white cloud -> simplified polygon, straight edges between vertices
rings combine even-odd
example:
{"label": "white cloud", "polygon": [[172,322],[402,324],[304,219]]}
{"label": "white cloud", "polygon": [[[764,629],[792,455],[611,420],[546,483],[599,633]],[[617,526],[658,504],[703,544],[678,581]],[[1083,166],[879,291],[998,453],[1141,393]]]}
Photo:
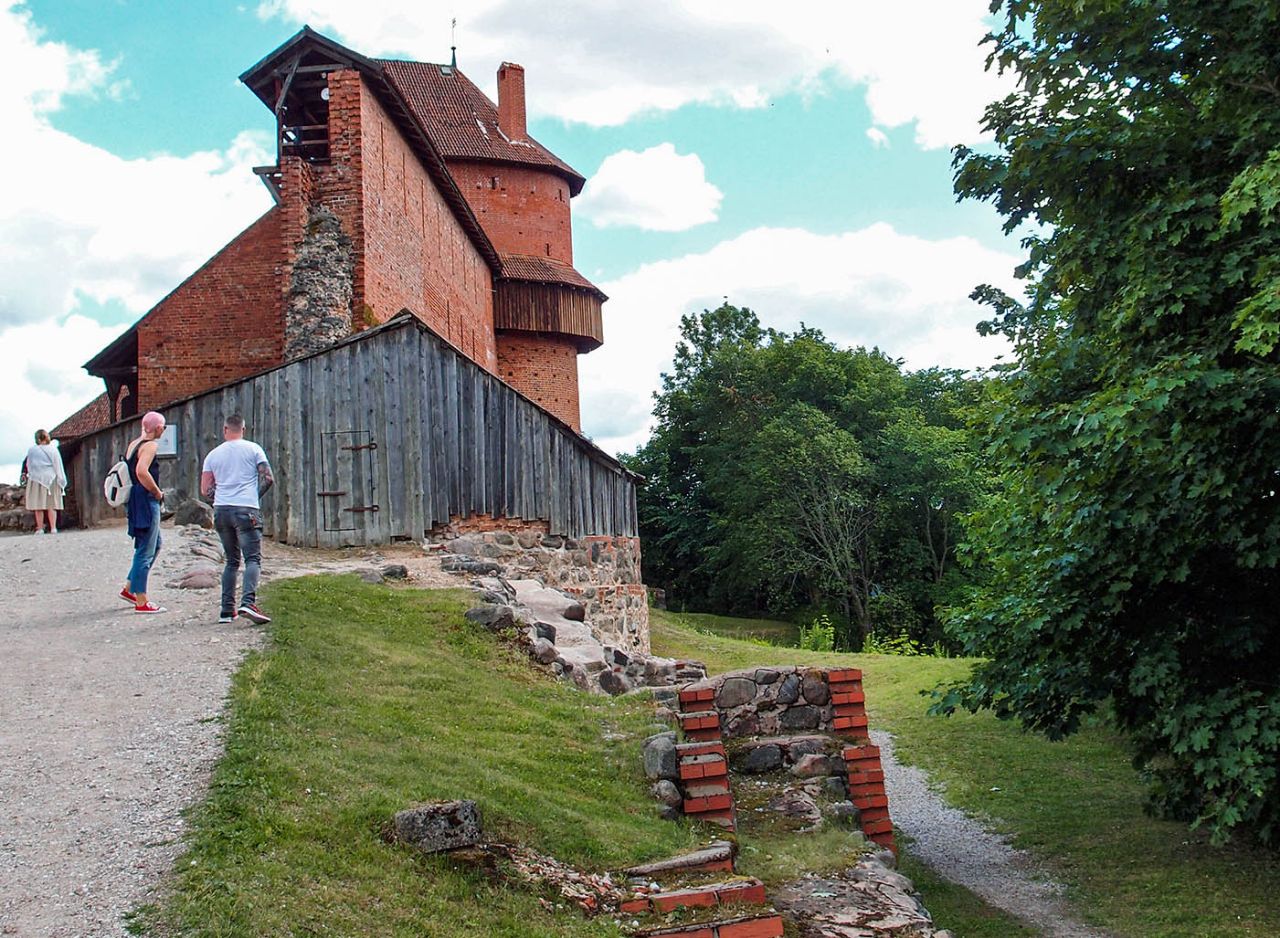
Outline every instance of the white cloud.
{"label": "white cloud", "polygon": [[[852,83],[864,87],[875,125],[886,129],[914,123],[917,142],[931,148],[981,140],[978,126],[983,106],[1006,92],[1010,81],[984,72],[987,0],[800,0],[782,5],[771,0],[651,0],[565,0],[549,5],[516,0],[471,0],[458,24],[461,68],[492,95],[494,68],[503,60],[519,61],[528,68],[529,106],[533,112],[594,125],[616,125],[644,112],[671,110],[693,102],[758,108],[780,94]],[[330,31],[362,52],[443,61],[450,46],[448,18],[437,5],[411,0],[376,0],[356,5],[343,0],[263,0],[259,12]]]}
{"label": "white cloud", "polygon": [[642,151],[623,150],[607,156],[575,202],[575,213],[598,227],[633,226],[656,231],[681,231],[716,220],[723,193],[706,179],[704,166],[698,154],[680,155],[669,141]]}
{"label": "white cloud", "polygon": [[967,297],[977,283],[992,282],[1017,295],[1021,289],[1012,274],[1017,258],[986,248],[970,238],[931,240],[902,234],[882,222],[854,231],[826,236],[799,229],[757,228],[704,252],[650,264],[601,287],[611,298],[605,309],[605,346],[579,360],[584,428],[607,450],[630,450],[646,437],[651,395],[658,387],[660,372],[669,368],[682,314],[718,306],[726,297],[736,305],[752,307],[765,325],[793,332],[801,322],[819,328],[840,345],[876,346],[914,368],[934,366],[973,368],[988,365],[1009,349],[1002,339],[980,337],[974,329],[984,312]]}
{"label": "white cloud", "polygon": [[90,376],[79,366],[116,336],[118,328],[104,326],[83,316],[73,315],[60,322],[51,320],[7,328],[0,335],[4,350],[4,366],[0,371],[0,482],[16,483],[19,464],[37,429],[50,429],[104,391],[102,380]]}
{"label": "white cloud", "polygon": [[50,120],[70,96],[111,97],[123,88],[113,75],[115,67],[93,50],[78,50],[42,37],[28,9],[13,0],[0,0],[0,57],[8,65],[8,78],[0,86],[0,125],[5,128],[5,172],[0,175],[0,344],[5,348],[0,405],[0,467],[13,463],[14,448],[38,426],[52,427],[103,389],[78,367],[121,329],[104,327],[74,313],[82,299],[122,304],[130,312],[141,314],[270,205],[270,197],[249,169],[267,158],[258,136],[242,133],[224,150],[177,156],[162,154],[128,161],[56,129]]}
{"label": "white cloud", "polygon": [[876,149],[890,147],[890,141],[887,135],[880,129],[876,127],[871,127],[866,130],[866,135]]}

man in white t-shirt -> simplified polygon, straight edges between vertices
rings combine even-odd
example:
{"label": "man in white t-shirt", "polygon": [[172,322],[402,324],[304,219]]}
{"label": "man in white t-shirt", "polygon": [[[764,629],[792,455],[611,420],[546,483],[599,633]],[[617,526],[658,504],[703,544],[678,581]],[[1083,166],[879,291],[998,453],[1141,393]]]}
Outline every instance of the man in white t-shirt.
{"label": "man in white t-shirt", "polygon": [[[274,479],[265,453],[259,445],[244,438],[245,421],[241,415],[234,414],[225,418],[223,430],[224,442],[211,451],[204,461],[200,488],[206,498],[212,497],[214,524],[222,543],[226,560],[221,583],[222,591],[219,623],[230,623],[241,614],[259,624],[266,624],[271,619],[257,607],[256,594],[261,568],[262,521],[259,497],[273,485]],[[237,578],[242,556],[244,563],[243,588],[239,608],[235,603]]]}

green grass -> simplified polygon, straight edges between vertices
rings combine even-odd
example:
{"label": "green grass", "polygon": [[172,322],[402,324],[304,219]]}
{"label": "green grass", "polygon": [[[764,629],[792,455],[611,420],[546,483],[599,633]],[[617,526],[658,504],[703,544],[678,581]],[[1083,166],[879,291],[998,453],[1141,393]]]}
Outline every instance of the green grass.
{"label": "green grass", "polygon": [[531,893],[383,842],[379,831],[397,809],[429,799],[473,798],[478,801],[487,835],[526,843],[586,868],[609,869],[694,848],[706,831],[659,820],[640,771],[640,738],[651,731],[652,707],[646,700],[590,697],[545,678],[514,652],[462,619],[466,593],[392,590],[350,578],[314,577],[273,584],[268,597],[275,619],[267,649],[251,655],[233,679],[225,755],[216,768],[207,800],[193,814],[189,853],[179,861],[175,885],[160,907],[143,910],[134,927],[185,936],[338,935],[475,936],[479,938],[616,935],[614,924],[568,911],[548,912]]}
{"label": "green grass", "polygon": [[[675,616],[653,611],[654,652],[704,660],[715,672],[769,663],[844,663],[862,668],[872,726],[894,732],[900,759],[923,768],[944,787],[946,800],[1012,834],[1015,845],[1031,849],[1069,888],[1068,896],[1081,918],[1126,936],[1275,936],[1280,932],[1280,857],[1244,846],[1212,847],[1205,837],[1179,824],[1152,819],[1143,813],[1143,789],[1119,737],[1102,724],[1092,725],[1065,742],[1053,743],[986,715],[963,714],[947,719],[928,717],[919,691],[964,676],[971,662],[955,659],[829,654],[762,646],[688,629]],[[959,936],[1017,934],[983,922],[986,912],[972,897],[925,874],[919,878],[925,900],[941,926],[954,928]]]}
{"label": "green grass", "polygon": [[799,626],[795,623],[777,620],[742,618],[703,613],[680,613],[665,611],[661,613],[665,622],[688,629],[758,643],[787,647],[797,646],[799,639]]}

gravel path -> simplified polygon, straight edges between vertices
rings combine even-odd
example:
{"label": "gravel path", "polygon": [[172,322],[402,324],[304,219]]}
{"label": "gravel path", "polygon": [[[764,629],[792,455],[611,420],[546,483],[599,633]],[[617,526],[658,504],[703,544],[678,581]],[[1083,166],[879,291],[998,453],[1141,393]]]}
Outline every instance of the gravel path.
{"label": "gravel path", "polygon": [[[131,558],[131,544],[120,526],[42,536],[0,536],[0,648],[5,649],[0,669],[0,934],[44,938],[124,936],[122,916],[151,898],[180,851],[184,827],[181,812],[200,798],[221,748],[220,720],[231,675],[246,650],[259,644],[262,632],[245,622],[219,626],[216,590],[184,591],[164,587],[197,559],[190,551],[197,539],[167,525],[150,592],[171,611],[159,616],[137,616],[117,595]],[[387,559],[408,565],[417,586],[460,586],[414,544],[384,551],[304,551],[264,543],[264,574],[268,578],[372,568]]]}
{"label": "gravel path", "polygon": [[910,851],[942,877],[964,887],[1050,938],[1105,938],[1107,933],[1079,922],[1069,913],[1062,899],[1063,887],[1037,869],[1028,852],[1012,848],[1003,837],[988,831],[973,818],[945,804],[929,784],[928,776],[918,768],[903,765],[895,759],[892,735],[882,731],[871,732],[872,741],[880,747],[887,793],[894,824],[915,840]]}
{"label": "gravel path", "polygon": [[261,632],[252,626],[217,624],[217,602],[210,592],[169,591],[161,586],[192,559],[180,533],[165,527],[163,545],[152,580],[152,595],[171,610],[166,615],[138,616],[117,595],[131,557],[131,545],[121,527],[0,539],[0,646],[6,650],[0,669],[0,934],[47,938],[125,935],[121,916],[141,903],[173,864],[184,828],[181,811],[200,797],[219,750],[220,714],[231,674],[245,650],[258,643]]}

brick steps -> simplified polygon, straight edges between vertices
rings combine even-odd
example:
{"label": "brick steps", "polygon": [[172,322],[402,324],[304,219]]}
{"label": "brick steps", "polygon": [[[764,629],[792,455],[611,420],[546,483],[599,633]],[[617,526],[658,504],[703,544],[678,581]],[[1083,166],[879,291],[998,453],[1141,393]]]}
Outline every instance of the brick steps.
{"label": "brick steps", "polygon": [[737,828],[729,777],[727,756],[723,743],[719,714],[714,708],[714,691],[709,688],[685,688],[678,693],[680,726],[686,742],[676,746],[679,767],[680,785],[684,795],[683,810],[686,816],[717,825],[731,831]]}
{"label": "brick steps", "polygon": [[868,739],[868,720],[865,708],[865,693],[862,686],[862,672],[858,669],[847,668],[828,670],[828,680],[833,708],[832,727],[836,736],[853,739]]}
{"label": "brick steps", "polygon": [[679,717],[681,727],[686,739],[693,741],[720,741],[722,738],[720,720],[718,712],[714,710],[702,711],[682,712]]}
{"label": "brick steps", "polygon": [[770,912],[765,914],[687,925],[641,930],[634,933],[639,938],[781,938],[784,934],[783,920],[779,914]]}
{"label": "brick steps", "polygon": [[843,752],[848,774],[848,785],[852,802],[858,808],[861,828],[864,834],[875,843],[896,851],[892,824],[889,813],[879,746],[867,745],[845,747]]}

